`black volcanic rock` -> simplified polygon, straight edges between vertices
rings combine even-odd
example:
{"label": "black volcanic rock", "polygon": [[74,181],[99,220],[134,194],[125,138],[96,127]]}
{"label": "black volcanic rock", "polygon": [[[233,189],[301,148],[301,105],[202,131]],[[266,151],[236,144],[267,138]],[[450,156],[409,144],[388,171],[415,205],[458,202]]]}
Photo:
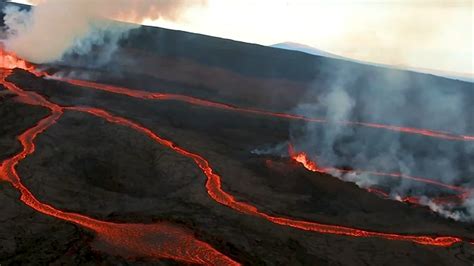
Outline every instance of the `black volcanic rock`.
{"label": "black volcanic rock", "polygon": [[[39,199],[60,209],[82,213],[101,219],[126,222],[172,221],[193,230],[197,236],[238,261],[250,264],[293,264],[308,265],[316,262],[323,265],[340,264],[400,264],[415,265],[422,263],[438,265],[467,263],[472,258],[473,248],[465,244],[457,244],[450,248],[425,247],[410,243],[371,238],[363,239],[313,233],[276,225],[259,218],[241,214],[218,204],[210,199],[205,190],[205,177],[190,160],[173,153],[131,129],[107,123],[95,117],[68,110],[58,123],[37,138],[37,151],[19,165],[18,170],[26,185]],[[148,127],[161,136],[205,157],[222,177],[223,188],[241,200],[251,202],[266,212],[308,220],[347,225],[379,231],[422,234],[426,233],[451,234],[473,238],[472,226],[441,219],[424,208],[413,207],[402,203],[384,200],[363,190],[329,176],[308,172],[285,159],[269,158],[273,162],[271,167],[266,166],[266,159],[251,155],[250,151],[262,143],[277,143],[288,139],[288,122],[275,119],[215,110],[171,101],[147,101],[86,89],[56,81],[41,79],[22,71],[17,71],[8,79],[17,85],[37,92],[62,105],[85,105],[107,109],[111,112],[134,120]]]}
{"label": "black volcanic rock", "polygon": [[[274,224],[262,218],[240,213],[212,200],[206,190],[206,177],[194,162],[153,141],[146,136],[127,127],[109,123],[90,115],[68,110],[57,122],[36,139],[36,151],[19,164],[17,169],[24,183],[37,198],[62,210],[72,211],[103,220],[119,222],[150,223],[161,221],[171,222],[193,231],[196,238],[206,242],[234,260],[249,265],[471,265],[474,260],[474,248],[466,243],[459,243],[447,248],[424,246],[412,243],[374,238],[360,238],[310,232]],[[222,178],[222,188],[241,201],[252,203],[261,210],[272,215],[393,233],[408,234],[450,235],[474,239],[474,226],[442,218],[425,208],[382,199],[354,185],[324,174],[310,172],[286,158],[275,156],[257,156],[251,152],[256,148],[283,143],[289,139],[290,121],[275,118],[234,112],[173,101],[158,101],[144,100],[88,89],[58,81],[39,77],[18,69],[7,79],[25,90],[41,94],[52,102],[66,106],[88,106],[100,108],[135,121],[186,150],[202,155]],[[47,66],[52,73],[73,74],[110,84],[156,92],[179,93],[229,104],[284,112],[292,109],[304,100],[309,90],[324,91],[342,68],[357,77],[346,84],[355,99],[365,90],[374,90],[375,84],[386,84],[389,88],[398,89],[401,85],[384,78],[393,75],[403,76],[405,89],[431,90],[426,84],[437,83],[447,90],[466,92],[464,101],[471,102],[474,93],[470,84],[417,73],[380,68],[194,34],[149,27],[141,27],[130,32],[111,62],[100,66],[87,64],[94,53],[72,63],[73,55],[57,64]],[[96,236],[89,231],[35,212],[19,200],[19,193],[5,182],[0,182],[0,264],[81,264],[122,265],[177,264],[173,261],[152,261],[148,258],[129,258],[115,257],[93,249],[91,245]],[[4,160],[20,150],[16,136],[49,114],[45,109],[16,102],[14,97],[0,97],[0,159]],[[407,136],[406,143],[416,143],[421,137]],[[440,145],[437,140],[429,140],[432,146]]]}
{"label": "black volcanic rock", "polygon": [[[123,259],[112,257],[92,251],[89,243],[94,236],[70,224],[39,213],[27,206],[19,200],[20,193],[6,182],[0,181],[0,223],[0,264],[5,265],[44,264],[63,264],[102,263],[112,264],[123,263]],[[33,125],[47,113],[46,109],[17,103],[10,99],[0,99],[0,117],[1,121],[0,134],[0,160],[3,160],[19,151],[20,146],[15,136]]]}

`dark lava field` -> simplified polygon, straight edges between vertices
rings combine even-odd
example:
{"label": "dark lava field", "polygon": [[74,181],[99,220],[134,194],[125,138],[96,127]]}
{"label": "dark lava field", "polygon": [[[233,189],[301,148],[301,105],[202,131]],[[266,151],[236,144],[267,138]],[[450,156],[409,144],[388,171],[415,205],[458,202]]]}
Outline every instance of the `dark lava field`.
{"label": "dark lava field", "polygon": [[[182,264],[247,265],[472,265],[474,261],[474,224],[442,217],[425,206],[387,199],[325,173],[310,171],[281,152],[259,154],[254,150],[277,146],[290,141],[293,127],[305,126],[307,122],[245,110],[265,110],[273,113],[290,113],[301,101],[309,101],[307,91],[328,86],[341,67],[358,77],[350,82],[355,99],[374,82],[371,76],[398,75],[409,81],[409,87],[430,90],[425,84],[434,83],[452,89],[465,91],[468,103],[473,99],[472,84],[428,75],[376,67],[188,33],[148,27],[143,27],[131,31],[111,60],[105,65],[90,65],[95,55],[85,58],[72,57],[54,65],[34,66],[46,74],[38,75],[24,69],[2,70],[4,79],[0,88],[0,190],[0,265],[178,265]],[[473,144],[468,141],[454,141],[409,134],[401,138],[408,143],[428,142],[430,146],[451,145],[455,148]],[[122,87],[142,94],[131,95],[74,83],[69,78]],[[374,128],[367,128],[371,141],[399,132]],[[380,79],[376,83],[395,88],[401,84]],[[474,132],[473,117],[468,117],[466,132]],[[472,156],[459,159],[468,164]]]}

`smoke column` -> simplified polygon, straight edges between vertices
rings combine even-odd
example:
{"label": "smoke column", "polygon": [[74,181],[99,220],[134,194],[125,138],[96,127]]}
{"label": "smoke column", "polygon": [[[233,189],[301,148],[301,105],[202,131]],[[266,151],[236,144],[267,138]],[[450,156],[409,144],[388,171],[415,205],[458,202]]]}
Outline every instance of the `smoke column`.
{"label": "smoke column", "polygon": [[118,23],[111,20],[139,23],[146,19],[154,20],[160,18],[171,20],[177,20],[185,9],[191,6],[205,4],[205,0],[188,1],[184,0],[90,0],[86,1],[68,0],[34,0],[30,3],[37,5],[29,11],[22,10],[12,5],[6,7],[4,11],[8,37],[5,43],[6,49],[33,63],[46,63],[58,60],[68,52],[83,54],[89,53],[94,45],[107,45],[110,52],[116,48],[117,41],[131,29],[140,26],[123,23]]}
{"label": "smoke column", "polygon": [[[339,72],[330,74],[327,80],[316,82],[303,99],[318,99],[317,102],[301,102],[295,110],[296,114],[312,117],[323,117],[327,120],[335,122],[344,120],[374,122],[394,125],[420,127],[435,130],[467,134],[474,132],[474,123],[473,112],[474,92],[468,83],[436,79],[429,76],[394,70],[372,70],[359,65],[340,65]],[[323,126],[313,123],[292,123],[290,130],[291,142],[295,144],[296,150],[304,152],[323,167],[330,167],[399,173],[412,176],[422,176],[447,184],[464,187],[468,189],[474,187],[474,144],[440,140],[404,135],[394,132],[389,133],[363,128],[342,127],[335,123]],[[446,217],[469,222],[474,221],[474,196],[467,197],[461,205],[441,205],[426,198],[449,194],[450,193],[409,179],[390,179],[364,174],[338,176],[347,181],[355,182],[361,187],[366,188],[374,186],[383,187],[394,200],[411,195],[424,199],[422,203]]]}

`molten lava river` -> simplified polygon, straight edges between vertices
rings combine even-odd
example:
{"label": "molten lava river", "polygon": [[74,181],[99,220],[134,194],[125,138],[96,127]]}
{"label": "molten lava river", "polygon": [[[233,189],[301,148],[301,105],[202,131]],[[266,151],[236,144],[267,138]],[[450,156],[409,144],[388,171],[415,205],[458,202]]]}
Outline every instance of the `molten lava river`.
{"label": "molten lava river", "polygon": [[[21,194],[21,201],[38,212],[78,225],[95,233],[97,238],[115,249],[137,257],[166,258],[188,263],[219,265],[239,265],[234,260],[221,253],[208,244],[195,238],[193,233],[170,223],[139,224],[119,223],[98,220],[81,214],[63,211],[41,202],[24,186],[16,168],[23,159],[35,152],[35,138],[58,121],[65,112],[72,111],[85,113],[102,119],[108,122],[134,130],[181,155],[193,160],[207,178],[205,187],[209,196],[216,202],[243,214],[259,217],[275,224],[318,233],[367,238],[373,237],[396,241],[408,241],[423,245],[446,247],[465,240],[458,237],[448,236],[413,235],[371,231],[361,229],[276,216],[261,211],[252,204],[240,201],[222,188],[221,178],[203,156],[189,151],[164,138],[160,137],[151,130],[133,121],[113,114],[102,109],[80,106],[63,107],[48,100],[39,94],[25,90],[6,80],[14,68],[22,68],[38,76],[47,76],[47,74],[38,72],[26,62],[11,54],[1,51],[1,84],[8,90],[17,95],[17,99],[27,104],[41,106],[50,110],[50,114],[17,137],[23,148],[20,152],[2,162],[0,166],[0,178],[12,184]],[[85,87],[150,100],[172,100],[219,109],[287,119],[302,120],[318,123],[325,123],[324,120],[310,118],[289,114],[242,108],[226,104],[199,99],[183,95],[146,92],[79,80],[61,79],[66,82]],[[360,122],[341,122],[345,125],[377,128],[405,133],[458,141],[474,141],[474,136],[452,134],[445,132]],[[436,182],[429,179],[387,173],[369,172],[369,174],[380,175],[398,178],[407,178],[452,190],[462,197],[468,193],[465,189]],[[309,170],[317,172],[342,172],[348,170],[320,168],[303,153],[298,153],[290,149],[290,155],[296,161],[302,164]],[[155,237],[150,242],[150,236]]]}

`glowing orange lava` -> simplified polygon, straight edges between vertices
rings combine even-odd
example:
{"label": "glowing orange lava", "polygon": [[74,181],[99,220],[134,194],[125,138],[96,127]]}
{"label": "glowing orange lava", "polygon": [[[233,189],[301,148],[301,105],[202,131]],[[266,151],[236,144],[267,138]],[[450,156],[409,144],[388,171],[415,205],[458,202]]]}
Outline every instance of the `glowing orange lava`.
{"label": "glowing orange lava", "polygon": [[[154,100],[169,100],[186,102],[186,103],[213,108],[237,112],[260,115],[292,120],[298,120],[316,123],[327,123],[326,119],[311,118],[294,114],[280,113],[254,109],[239,107],[223,103],[215,102],[184,95],[160,93],[136,90],[115,86],[96,83],[95,82],[72,79],[60,78],[52,76],[49,77],[51,78],[63,81],[77,86],[86,87],[136,98]],[[382,129],[396,132],[419,135],[447,140],[468,141],[474,141],[474,135],[461,135],[453,134],[448,132],[425,129],[388,125],[373,123],[346,121],[335,122],[347,126],[355,126]]]}
{"label": "glowing orange lava", "polygon": [[4,51],[0,46],[0,68],[3,69],[8,69],[10,70],[15,68],[19,68],[30,71],[34,69],[31,65],[30,65],[24,60],[18,58],[15,54],[8,52]]}
{"label": "glowing orange lava", "polygon": [[[291,158],[302,165],[308,170],[313,172],[328,173],[328,174],[335,173],[345,174],[350,173],[365,174],[370,175],[396,178],[407,179],[436,186],[457,192],[460,194],[448,196],[435,198],[431,200],[436,203],[446,203],[455,200],[459,200],[466,199],[472,191],[466,188],[447,184],[434,180],[426,178],[412,176],[399,173],[390,173],[375,171],[354,170],[350,170],[328,167],[321,168],[317,166],[316,162],[310,159],[308,155],[304,152],[296,152],[291,144],[288,146],[288,151]],[[367,190],[384,198],[390,198],[390,195],[383,191],[375,188],[368,188]],[[419,198],[415,196],[411,196],[400,199],[401,201],[416,204],[420,202]]]}
{"label": "glowing orange lava", "polygon": [[324,170],[319,169],[315,161],[310,160],[306,153],[301,152],[299,153],[295,152],[293,146],[291,145],[289,145],[288,150],[289,148],[289,153],[292,159],[301,164],[307,169],[314,172],[320,172],[324,173]]}
{"label": "glowing orange lava", "polygon": [[73,223],[95,232],[102,243],[109,247],[108,252],[118,255],[125,255],[129,257],[146,257],[171,259],[188,263],[208,265],[240,265],[213,248],[208,244],[198,240],[188,231],[168,223],[162,222],[154,224],[131,224],[115,223],[97,220],[80,214],[58,210],[52,206],[41,202],[23,185],[16,169],[19,162],[35,151],[34,141],[36,137],[56,122],[62,116],[64,108],[50,102],[37,94],[23,91],[11,83],[4,80],[9,71],[2,73],[1,82],[6,88],[17,94],[26,103],[48,107],[52,113],[32,127],[17,137],[24,148],[21,152],[6,160],[0,166],[0,178],[9,182],[21,193],[21,201],[37,211],[47,215]]}
{"label": "glowing orange lava", "polygon": [[[99,239],[105,242],[117,251],[123,250],[136,256],[146,256],[162,258],[169,258],[191,263],[222,265],[238,265],[236,263],[207,244],[194,238],[190,233],[169,224],[161,223],[151,225],[137,224],[123,224],[101,221],[76,213],[64,212],[44,203],[39,202],[22,183],[16,171],[16,165],[35,150],[34,141],[37,135],[44,131],[57,121],[64,111],[73,111],[84,112],[104,119],[109,122],[128,127],[144,134],[156,142],[167,147],[184,156],[193,160],[207,178],[205,186],[210,197],[217,202],[242,213],[262,218],[279,225],[287,226],[307,231],[356,237],[376,237],[389,240],[408,241],[424,245],[446,247],[464,241],[458,237],[448,236],[410,235],[377,232],[342,226],[325,224],[276,216],[264,213],[251,204],[236,200],[233,196],[222,189],[221,177],[215,173],[207,160],[198,154],[185,150],[174,143],[157,135],[149,129],[135,122],[112,114],[102,109],[80,106],[62,107],[50,102],[40,95],[25,91],[6,81],[5,77],[9,73],[5,73],[0,81],[6,88],[15,93],[27,103],[48,107],[51,111],[51,115],[43,119],[35,126],[26,131],[18,137],[23,147],[22,151],[13,157],[6,160],[1,164],[0,175],[14,185],[21,193],[21,200],[29,206],[42,213],[77,224],[96,232]],[[166,239],[161,241],[147,241],[149,235],[154,235],[159,239]],[[236,110],[247,110],[233,107]],[[315,170],[319,168],[314,164]],[[198,100],[206,103],[208,101]]]}
{"label": "glowing orange lava", "polygon": [[127,119],[113,115],[106,111],[101,109],[86,107],[68,107],[65,109],[89,113],[96,116],[106,119],[108,122],[115,123],[132,128],[143,133],[155,141],[194,161],[207,177],[206,187],[209,195],[216,201],[222,204],[242,213],[263,218],[276,224],[288,226],[304,230],[317,232],[351,236],[356,237],[378,237],[392,240],[411,241],[419,244],[437,246],[449,246],[462,240],[456,237],[437,237],[427,236],[405,235],[375,232],[341,226],[324,224],[313,222],[297,220],[283,217],[274,216],[261,212],[254,205],[236,200],[233,196],[222,189],[221,177],[213,171],[208,161],[198,154],[190,152],[180,147],[171,141],[163,139],[147,128]]}

